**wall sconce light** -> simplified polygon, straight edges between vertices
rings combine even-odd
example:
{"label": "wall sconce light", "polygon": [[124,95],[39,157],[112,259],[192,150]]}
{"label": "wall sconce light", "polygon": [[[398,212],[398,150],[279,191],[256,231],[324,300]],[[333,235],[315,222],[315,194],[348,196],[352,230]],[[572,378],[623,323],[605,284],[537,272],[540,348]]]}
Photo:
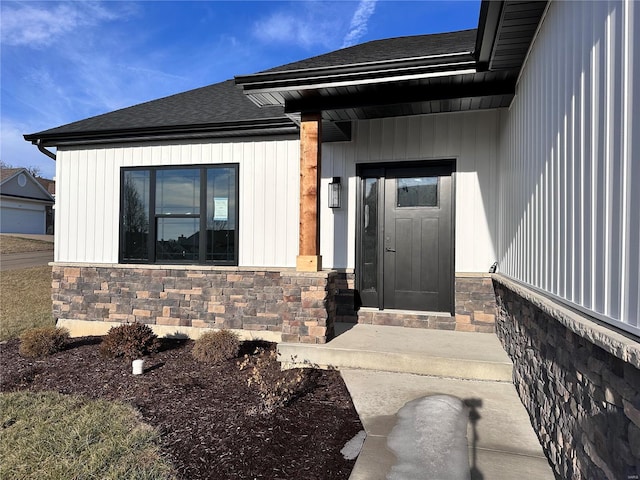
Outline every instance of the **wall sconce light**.
{"label": "wall sconce light", "polygon": [[341,177],[333,177],[331,182],[329,184],[329,189],[328,204],[329,208],[341,208]]}

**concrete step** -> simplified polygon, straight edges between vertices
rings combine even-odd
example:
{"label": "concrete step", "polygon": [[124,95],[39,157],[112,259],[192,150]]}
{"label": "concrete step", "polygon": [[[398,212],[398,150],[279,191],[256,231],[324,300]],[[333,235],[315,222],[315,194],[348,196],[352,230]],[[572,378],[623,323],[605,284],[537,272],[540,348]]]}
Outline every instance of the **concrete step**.
{"label": "concrete step", "polygon": [[356,324],[338,324],[335,330],[340,333],[327,344],[321,345],[282,343],[278,345],[279,360],[284,368],[311,367],[345,369],[362,369],[474,380],[512,382],[512,363],[502,348],[496,336],[491,334],[416,329],[401,327]]}

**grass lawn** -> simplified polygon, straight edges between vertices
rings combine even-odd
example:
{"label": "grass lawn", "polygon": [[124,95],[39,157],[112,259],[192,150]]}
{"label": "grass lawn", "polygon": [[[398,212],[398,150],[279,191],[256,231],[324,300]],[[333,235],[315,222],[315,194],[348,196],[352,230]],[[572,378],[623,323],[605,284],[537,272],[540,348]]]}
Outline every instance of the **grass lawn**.
{"label": "grass lawn", "polygon": [[[167,480],[175,478],[173,466],[159,454],[159,436],[153,428],[140,420],[140,416],[132,407],[119,402],[92,400],[83,397],[63,395],[53,392],[15,392],[0,394],[0,478],[51,480],[66,478],[82,478],[154,480]],[[51,266],[40,266],[32,268],[0,272],[0,341],[16,338],[29,328],[53,325],[51,294]],[[53,244],[48,242],[0,235],[0,250],[1,254],[53,250]]]}
{"label": "grass lawn", "polygon": [[[22,332],[30,328],[53,325],[51,294],[51,266],[41,266],[25,269],[0,272],[0,341],[18,337]],[[0,238],[0,254],[33,252],[34,251],[53,250],[53,243],[2,234]]]}
{"label": "grass lawn", "polygon": [[0,254],[22,253],[27,252],[53,250],[54,246],[53,243],[41,240],[30,239],[12,236],[13,235],[0,234]]}
{"label": "grass lawn", "polygon": [[30,328],[54,325],[52,314],[51,285],[51,266],[39,266],[32,268],[0,272],[0,341],[18,337],[22,332]]}
{"label": "grass lawn", "polygon": [[159,436],[153,428],[139,420],[139,416],[133,408],[118,402],[110,402],[63,395],[51,392],[16,392],[0,394],[0,459],[0,478],[50,480],[68,478],[130,479],[143,480],[175,478],[171,465],[160,456],[158,444]]}

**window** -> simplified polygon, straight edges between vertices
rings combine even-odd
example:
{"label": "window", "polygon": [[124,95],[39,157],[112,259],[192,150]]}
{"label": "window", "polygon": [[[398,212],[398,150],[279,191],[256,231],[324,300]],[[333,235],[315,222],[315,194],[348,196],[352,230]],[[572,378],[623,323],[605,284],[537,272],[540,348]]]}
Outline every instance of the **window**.
{"label": "window", "polygon": [[397,178],[397,207],[434,207],[438,206],[437,197],[438,177],[416,177],[412,178]]}
{"label": "window", "polygon": [[135,263],[203,263],[221,265],[237,265],[237,239],[238,165],[217,166],[136,168],[123,168],[121,176],[121,220],[120,257],[122,262]]}

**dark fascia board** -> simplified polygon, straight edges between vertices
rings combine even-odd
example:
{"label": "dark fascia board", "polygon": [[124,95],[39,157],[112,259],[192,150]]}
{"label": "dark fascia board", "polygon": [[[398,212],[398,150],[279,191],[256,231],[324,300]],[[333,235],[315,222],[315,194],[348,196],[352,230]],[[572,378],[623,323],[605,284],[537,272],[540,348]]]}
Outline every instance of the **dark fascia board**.
{"label": "dark fascia board", "polygon": [[285,113],[304,112],[312,112],[322,110],[338,110],[356,108],[361,108],[379,105],[391,105],[459,98],[470,98],[475,97],[514,94],[516,81],[514,77],[483,83],[435,84],[428,87],[419,85],[400,88],[395,85],[388,86],[358,93],[345,93],[338,95],[325,96],[317,95],[295,100],[290,100],[285,103]]}
{"label": "dark fascia board", "polygon": [[326,67],[320,67],[288,71],[266,72],[255,74],[235,77],[236,84],[242,86],[246,93],[261,91],[314,88],[319,85],[344,84],[357,84],[364,81],[368,82],[403,76],[409,76],[463,69],[475,68],[475,60],[471,52],[458,52],[449,54],[444,54],[422,57]]}
{"label": "dark fascia board", "polygon": [[478,30],[477,34],[476,43],[475,54],[477,62],[478,71],[487,70],[489,65],[504,5],[504,1],[496,0],[491,1],[483,0],[481,6]]}
{"label": "dark fascia board", "polygon": [[37,144],[39,140],[41,145],[48,146],[76,145],[105,143],[131,142],[153,140],[175,140],[197,138],[221,138],[260,135],[280,135],[297,134],[299,129],[292,121],[286,118],[275,118],[249,121],[196,125],[156,127],[129,129],[117,129],[94,131],[90,131],[42,134],[34,134],[24,135],[25,140]]}

